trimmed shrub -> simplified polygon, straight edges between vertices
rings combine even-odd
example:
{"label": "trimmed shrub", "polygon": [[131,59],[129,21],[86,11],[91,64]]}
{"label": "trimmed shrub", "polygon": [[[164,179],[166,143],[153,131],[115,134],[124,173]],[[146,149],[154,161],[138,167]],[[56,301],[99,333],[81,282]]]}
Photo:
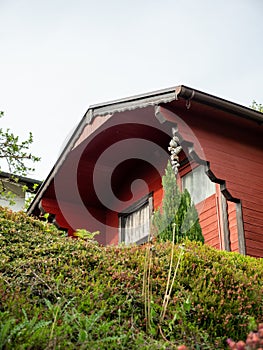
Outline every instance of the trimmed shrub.
{"label": "trimmed shrub", "polygon": [[[15,213],[0,209],[0,349],[47,349],[51,348],[84,349],[88,348],[97,349],[176,349],[177,345],[184,344],[192,349],[222,349],[226,347],[226,338],[245,339],[252,322],[258,323],[262,322],[263,290],[263,260],[244,256],[234,253],[221,252],[200,243],[186,241],[183,253],[164,319],[160,323],[172,247],[172,242],[150,244],[152,254],[151,265],[151,333],[146,333],[145,306],[142,293],[145,258],[149,245],[139,246],[102,247],[89,241],[68,238],[53,226],[26,216],[24,213]],[[174,267],[182,250],[179,246],[174,246]]]}

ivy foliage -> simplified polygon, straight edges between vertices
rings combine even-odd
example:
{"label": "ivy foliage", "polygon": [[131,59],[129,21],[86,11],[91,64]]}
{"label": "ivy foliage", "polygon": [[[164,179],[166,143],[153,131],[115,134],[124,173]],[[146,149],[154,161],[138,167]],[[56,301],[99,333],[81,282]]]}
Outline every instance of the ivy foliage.
{"label": "ivy foliage", "polygon": [[170,162],[168,162],[164,175],[162,178],[162,182],[164,194],[162,207],[155,211],[153,218],[153,226],[157,237],[160,241],[173,240],[173,230],[175,226],[175,243],[178,243],[187,238],[192,241],[199,241],[204,243],[204,238],[202,234],[197,211],[192,201],[189,193],[186,189],[182,192],[180,191]]}

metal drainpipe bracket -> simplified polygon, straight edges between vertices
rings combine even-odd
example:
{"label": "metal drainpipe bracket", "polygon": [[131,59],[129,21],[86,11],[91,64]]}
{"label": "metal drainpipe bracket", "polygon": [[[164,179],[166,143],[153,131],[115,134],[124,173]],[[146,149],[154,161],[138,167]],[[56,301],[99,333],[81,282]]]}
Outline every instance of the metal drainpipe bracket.
{"label": "metal drainpipe bracket", "polygon": [[191,105],[191,101],[194,97],[195,93],[194,90],[193,90],[190,97],[186,100],[186,108],[189,109],[190,109]]}

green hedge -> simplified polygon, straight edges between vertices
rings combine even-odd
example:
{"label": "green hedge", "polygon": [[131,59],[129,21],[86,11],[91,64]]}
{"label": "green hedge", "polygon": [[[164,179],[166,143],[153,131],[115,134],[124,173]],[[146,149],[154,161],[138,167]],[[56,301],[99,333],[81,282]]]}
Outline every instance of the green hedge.
{"label": "green hedge", "polygon": [[[50,224],[33,219],[22,213],[14,213],[0,209],[0,349],[146,349],[171,349],[183,343],[194,349],[226,348],[226,338],[245,339],[247,334],[257,323],[262,321],[263,307],[263,260],[232,253],[220,252],[200,243],[186,242],[182,255],[182,248],[175,246],[174,253],[174,267],[181,253],[182,258],[178,270],[166,313],[161,322],[160,317],[165,292],[172,246],[171,242],[154,244],[149,251],[149,246],[111,247],[102,247],[90,242],[70,238]],[[146,281],[148,288],[150,327],[146,333],[147,318],[145,314],[145,294],[141,292]],[[150,267],[150,280],[145,281],[145,256],[147,256]]]}

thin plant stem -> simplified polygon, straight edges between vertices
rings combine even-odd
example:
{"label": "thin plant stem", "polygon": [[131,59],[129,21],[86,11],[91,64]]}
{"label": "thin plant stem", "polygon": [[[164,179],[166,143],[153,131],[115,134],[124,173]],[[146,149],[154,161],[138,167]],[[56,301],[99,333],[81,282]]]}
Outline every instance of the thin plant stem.
{"label": "thin plant stem", "polygon": [[144,308],[146,323],[146,328],[148,332],[149,321],[148,320],[149,309],[148,311],[149,305],[148,307],[149,291],[149,266],[150,254],[150,250],[149,245],[146,250],[144,267],[143,280],[143,284],[142,295],[144,298]]}
{"label": "thin plant stem", "polygon": [[[179,255],[176,267],[174,273],[171,285],[170,286],[169,292],[167,298],[167,300],[166,309],[171,295],[171,294],[175,279],[180,263],[182,257],[184,253],[183,249],[181,249],[181,251]],[[165,309],[164,313],[166,311]]]}
{"label": "thin plant stem", "polygon": [[55,313],[54,318],[51,329],[49,340],[50,341],[52,340],[54,329],[57,319],[58,314],[60,307],[60,305],[58,305],[58,307]]}
{"label": "thin plant stem", "polygon": [[174,248],[175,242],[174,244],[175,234],[175,225],[174,223],[173,230],[173,236],[171,252],[170,264],[169,269],[168,276],[167,280],[166,289],[163,302],[162,309],[160,317],[160,321],[162,322],[164,318],[167,305],[167,301],[169,288],[171,276],[173,262]]}
{"label": "thin plant stem", "polygon": [[149,264],[148,268],[147,285],[147,298],[148,312],[147,319],[148,327],[148,331],[151,327],[151,270],[152,256],[152,252],[150,248],[149,250]]}
{"label": "thin plant stem", "polygon": [[147,318],[147,294],[146,289],[147,291],[146,287],[147,275],[148,267],[147,269],[148,253],[148,249],[147,247],[145,258],[144,270],[143,279],[143,293],[142,291],[144,298],[145,315],[145,318]]}

